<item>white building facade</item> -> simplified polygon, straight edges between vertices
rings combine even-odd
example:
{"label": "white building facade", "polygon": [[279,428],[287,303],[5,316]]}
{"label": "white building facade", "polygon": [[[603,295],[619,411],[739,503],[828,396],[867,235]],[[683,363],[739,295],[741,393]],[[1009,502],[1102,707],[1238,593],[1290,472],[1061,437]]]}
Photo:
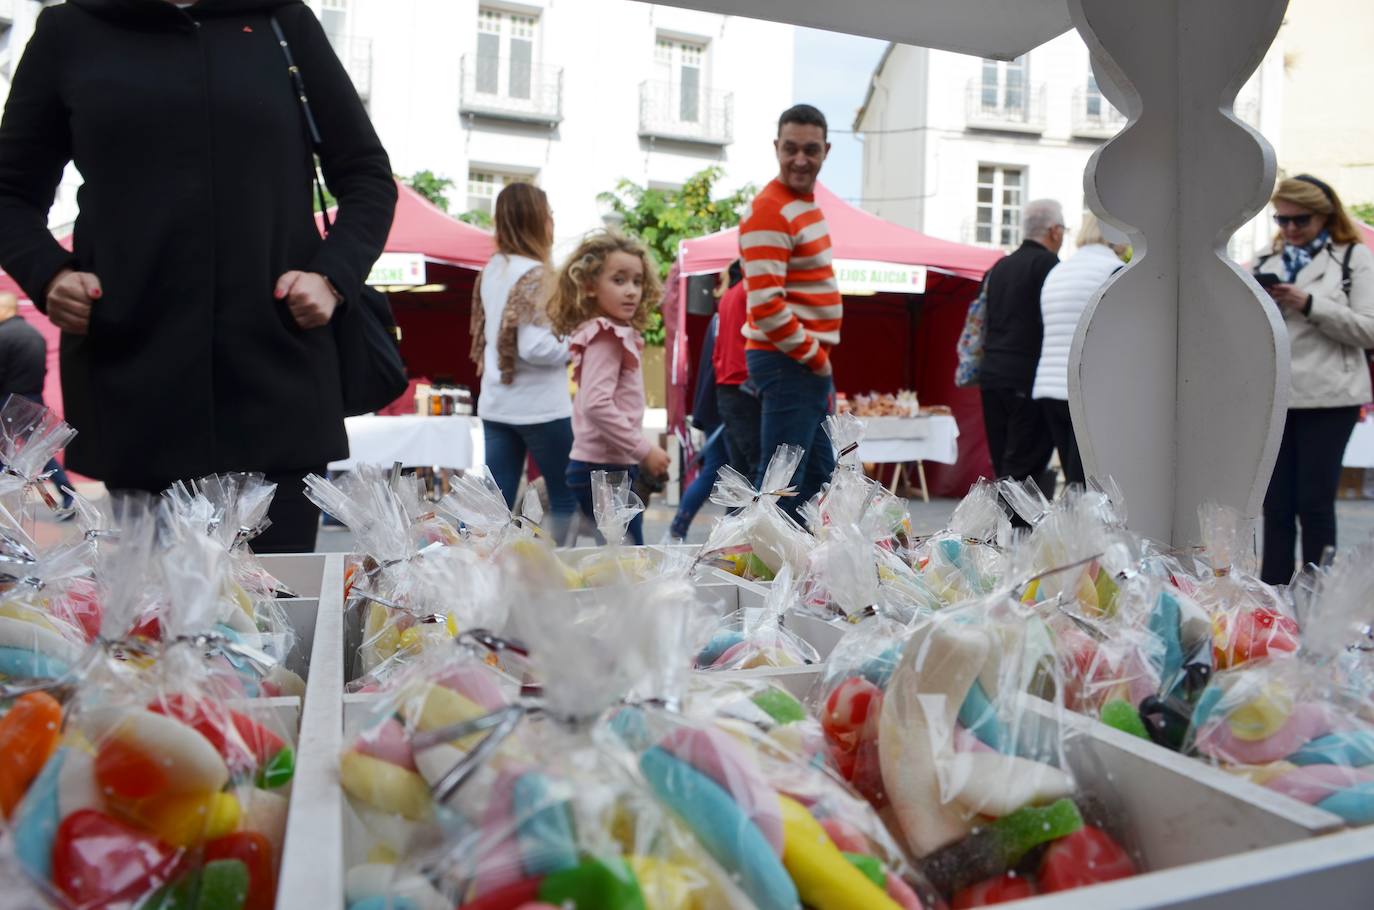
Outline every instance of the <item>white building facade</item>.
{"label": "white building facade", "polygon": [[[771,146],[778,114],[792,102],[793,26],[621,0],[309,0],[364,100],[397,174],[407,176],[424,169],[453,180],[449,208],[454,215],[473,209],[489,212],[501,187],[512,180],[534,181],[549,193],[561,246],[602,225],[606,209],[595,197],[624,179],[655,188],[675,188],[710,164],[724,168],[721,191],[766,182],[777,170]],[[0,102],[43,4],[40,0],[0,0]],[[70,168],[49,221],[58,232],[74,220],[78,174]]]}
{"label": "white building facade", "polygon": [[497,192],[510,181],[533,181],[549,193],[561,247],[602,224],[608,209],[595,198],[624,178],[654,188],[676,188],[705,167],[718,164],[725,172],[719,187],[726,192],[750,182],[761,185],[777,170],[772,148],[777,116],[792,100],[793,27],[785,25],[622,0],[532,0],[520,3],[477,0],[311,0],[365,99],[396,173],[406,176],[425,169],[452,180],[450,212],[491,211]]}
{"label": "white building facade", "polygon": [[[854,123],[864,142],[863,207],[879,216],[939,238],[1011,250],[1021,243],[1021,210],[1028,200],[1047,197],[1061,201],[1069,228],[1077,228],[1084,205],[1083,173],[1094,150],[1123,127],[1125,120],[1101,94],[1090,67],[1088,50],[1073,30],[1008,63],[905,45],[890,45],[872,77],[866,100]],[[1276,135],[1282,92],[1282,54],[1271,51],[1258,73],[1242,91],[1235,108],[1241,119]],[[1266,220],[1258,217],[1232,242],[1232,255],[1248,258],[1253,247],[1271,235]]]}

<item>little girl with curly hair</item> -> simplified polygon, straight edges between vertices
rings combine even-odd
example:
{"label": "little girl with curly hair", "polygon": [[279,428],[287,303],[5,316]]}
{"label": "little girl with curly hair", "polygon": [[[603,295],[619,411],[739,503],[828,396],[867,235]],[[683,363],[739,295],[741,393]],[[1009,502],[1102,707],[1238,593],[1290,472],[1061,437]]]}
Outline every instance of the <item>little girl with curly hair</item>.
{"label": "little girl with curly hair", "polygon": [[[636,241],[616,233],[600,232],[587,236],[562,267],[548,308],[551,327],[557,335],[567,337],[578,390],[573,403],[573,443],[566,481],[584,514],[594,519],[590,478],[593,471],[626,472],[633,482],[641,469],[655,478],[666,475],[669,461],[666,451],[644,439],[642,428],[645,405],[641,332],[662,295],[661,285],[646,249]],[[629,533],[636,546],[643,543],[641,515],[630,524]]]}

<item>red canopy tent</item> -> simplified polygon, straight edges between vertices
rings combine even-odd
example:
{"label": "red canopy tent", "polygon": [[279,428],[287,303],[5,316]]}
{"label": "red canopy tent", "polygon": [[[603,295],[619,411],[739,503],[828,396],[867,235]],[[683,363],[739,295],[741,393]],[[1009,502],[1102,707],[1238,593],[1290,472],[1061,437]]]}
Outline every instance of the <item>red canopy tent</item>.
{"label": "red canopy tent", "polygon": [[[386,290],[402,334],[401,351],[414,385],[416,380],[441,381],[470,386],[476,396],[478,377],[468,355],[470,348],[469,318],[475,277],[495,252],[494,237],[488,232],[451,217],[413,189],[397,181],[398,200],[394,221],[380,262],[368,282]],[[411,409],[409,391],[388,409],[407,413]],[[422,258],[424,266],[422,275],[414,274]],[[407,273],[403,280],[391,281],[399,273]]]}
{"label": "red canopy tent", "polygon": [[[912,284],[913,292],[884,291],[845,296],[845,321],[841,343],[832,353],[838,390],[847,394],[915,389],[924,405],[951,406],[960,429],[960,456],[957,465],[930,465],[927,472],[932,494],[960,497],[978,476],[991,475],[978,390],[954,387],[955,349],[971,301],[986,270],[1003,255],[998,251],[940,240],[883,220],[844,201],[818,183],[815,197],[828,223],[837,270],[851,262],[923,268],[924,284]],[[684,425],[701,336],[708,319],[688,316],[685,307],[678,303],[672,311],[668,383],[671,427]],[[684,300],[686,277],[724,271],[738,256],[738,229],[732,229],[681,243],[676,271],[680,277],[675,300]]]}

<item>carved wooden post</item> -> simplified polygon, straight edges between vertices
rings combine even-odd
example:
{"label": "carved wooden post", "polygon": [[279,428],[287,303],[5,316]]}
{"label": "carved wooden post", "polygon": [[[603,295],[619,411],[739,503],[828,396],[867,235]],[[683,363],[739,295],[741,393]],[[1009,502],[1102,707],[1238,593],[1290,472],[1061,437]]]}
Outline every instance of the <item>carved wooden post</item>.
{"label": "carved wooden post", "polygon": [[1277,454],[1289,392],[1289,357],[1286,333],[1273,302],[1224,255],[1227,237],[1267,203],[1276,170],[1272,150],[1262,137],[1230,114],[1236,94],[1262,59],[1281,23],[1287,0],[1069,0],[1070,15],[1092,53],[1104,94],[1130,118],[1127,128],[1095,153],[1084,175],[1088,204],[1103,220],[1130,233],[1135,259],[1101,290],[1079,327],[1070,360],[1070,406],[1088,475],[1115,478],[1125,492],[1131,526],[1150,537],[1180,545],[1197,543],[1197,506],[1210,499],[1257,515]]}

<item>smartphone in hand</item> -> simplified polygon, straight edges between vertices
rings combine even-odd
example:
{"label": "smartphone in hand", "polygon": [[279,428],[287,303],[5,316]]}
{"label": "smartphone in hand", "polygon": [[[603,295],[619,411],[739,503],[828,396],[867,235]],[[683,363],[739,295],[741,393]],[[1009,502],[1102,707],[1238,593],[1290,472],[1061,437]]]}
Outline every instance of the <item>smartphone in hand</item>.
{"label": "smartphone in hand", "polygon": [[1267,290],[1272,288],[1277,285],[1283,283],[1283,279],[1274,273],[1265,273],[1258,273],[1253,276],[1260,285]]}

